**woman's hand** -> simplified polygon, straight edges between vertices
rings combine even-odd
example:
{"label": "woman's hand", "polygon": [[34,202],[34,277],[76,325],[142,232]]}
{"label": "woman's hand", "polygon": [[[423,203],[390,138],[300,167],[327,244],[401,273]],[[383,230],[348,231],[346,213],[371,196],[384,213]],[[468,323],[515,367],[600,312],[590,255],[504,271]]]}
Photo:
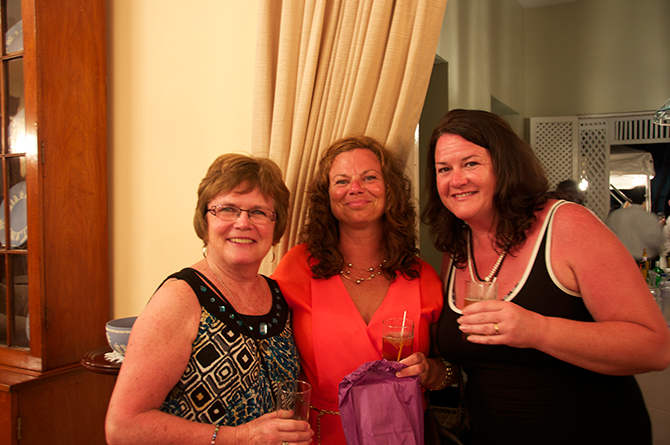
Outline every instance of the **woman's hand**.
{"label": "woman's hand", "polygon": [[[447,372],[441,360],[433,358],[427,358],[424,354],[417,352],[399,362],[407,366],[395,374],[399,378],[412,376],[416,375],[420,375],[420,384],[426,388],[430,389],[434,389],[445,383],[445,376]],[[451,384],[454,378],[446,383]]]}
{"label": "woman's hand", "polygon": [[476,344],[506,345],[519,348],[535,348],[545,329],[546,320],[544,316],[525,309],[511,302],[499,301],[483,301],[471,305],[463,310],[463,315],[457,319],[462,332],[469,334],[467,340]]}
{"label": "woman's hand", "polygon": [[271,412],[264,415],[254,420],[235,428],[235,443],[240,444],[269,444],[276,445],[283,442],[290,442],[291,444],[306,445],[310,443],[313,433],[308,422],[282,418],[278,417],[276,412]]}

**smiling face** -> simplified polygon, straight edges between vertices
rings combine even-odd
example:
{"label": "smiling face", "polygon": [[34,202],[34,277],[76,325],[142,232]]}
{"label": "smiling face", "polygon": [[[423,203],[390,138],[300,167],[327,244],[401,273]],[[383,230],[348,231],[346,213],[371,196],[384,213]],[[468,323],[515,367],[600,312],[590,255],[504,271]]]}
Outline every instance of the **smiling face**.
{"label": "smiling face", "polygon": [[438,139],[435,150],[435,162],[437,189],[442,202],[455,216],[471,225],[476,222],[491,223],[495,218],[495,209],[493,203],[493,198],[496,186],[495,172],[489,150],[468,141],[460,136],[452,134],[445,134]]}
{"label": "smiling face", "polygon": [[329,189],[330,203],[333,214],[340,223],[341,227],[357,227],[362,228],[374,224],[380,223],[385,211],[386,198],[385,197],[386,189],[383,177],[381,164],[373,152],[367,149],[355,149],[339,154],[334,160],[329,173]]}
{"label": "smiling face", "polygon": [[[273,244],[273,233],[276,222],[272,221],[266,224],[255,224],[250,221],[247,212],[241,212],[240,216],[234,221],[224,221],[208,212],[206,216],[208,225],[208,256],[216,261],[220,268],[248,266],[258,268],[261,262]],[[269,209],[274,211],[273,201],[265,196],[256,188],[246,193],[242,193],[245,188],[243,183],[229,192],[219,194],[208,203],[207,208],[219,205],[234,206],[243,209]]]}

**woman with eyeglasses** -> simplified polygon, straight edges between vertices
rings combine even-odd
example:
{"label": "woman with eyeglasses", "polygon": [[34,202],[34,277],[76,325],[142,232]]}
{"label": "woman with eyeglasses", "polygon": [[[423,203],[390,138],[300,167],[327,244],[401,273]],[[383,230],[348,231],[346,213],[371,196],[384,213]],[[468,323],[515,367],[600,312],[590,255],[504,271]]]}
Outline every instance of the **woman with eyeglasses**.
{"label": "woman with eyeglasses", "polygon": [[282,444],[308,444],[313,433],[307,422],[282,418],[274,411],[278,381],[298,378],[299,364],[291,329],[291,313],[276,282],[257,273],[261,262],[272,246],[280,240],[286,226],[289,195],[278,166],[272,160],[226,153],[215,160],[200,183],[194,221],[195,232],[204,242],[204,258],[193,265],[169,276],[159,287],[133,326],[128,347],[109,406],[106,423],[106,436],[109,444]]}

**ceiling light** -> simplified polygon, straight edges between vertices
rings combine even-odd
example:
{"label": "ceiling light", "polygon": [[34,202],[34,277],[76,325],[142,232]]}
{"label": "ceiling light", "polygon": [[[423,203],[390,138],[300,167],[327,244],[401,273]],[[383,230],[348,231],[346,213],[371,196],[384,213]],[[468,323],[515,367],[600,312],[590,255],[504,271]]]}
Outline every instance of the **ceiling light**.
{"label": "ceiling light", "polygon": [[658,125],[670,126],[670,99],[664,103],[656,112],[653,118],[653,122]]}

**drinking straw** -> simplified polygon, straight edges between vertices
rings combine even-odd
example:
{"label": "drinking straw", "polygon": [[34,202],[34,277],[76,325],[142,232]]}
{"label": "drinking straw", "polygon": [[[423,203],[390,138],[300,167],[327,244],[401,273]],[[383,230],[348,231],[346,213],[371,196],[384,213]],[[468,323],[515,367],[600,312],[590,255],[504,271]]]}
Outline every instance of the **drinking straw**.
{"label": "drinking straw", "polygon": [[402,321],[400,337],[401,341],[398,354],[397,359],[396,361],[400,361],[401,354],[404,341],[403,338],[404,330],[404,326],[406,318],[406,311],[404,311],[403,319]]}

